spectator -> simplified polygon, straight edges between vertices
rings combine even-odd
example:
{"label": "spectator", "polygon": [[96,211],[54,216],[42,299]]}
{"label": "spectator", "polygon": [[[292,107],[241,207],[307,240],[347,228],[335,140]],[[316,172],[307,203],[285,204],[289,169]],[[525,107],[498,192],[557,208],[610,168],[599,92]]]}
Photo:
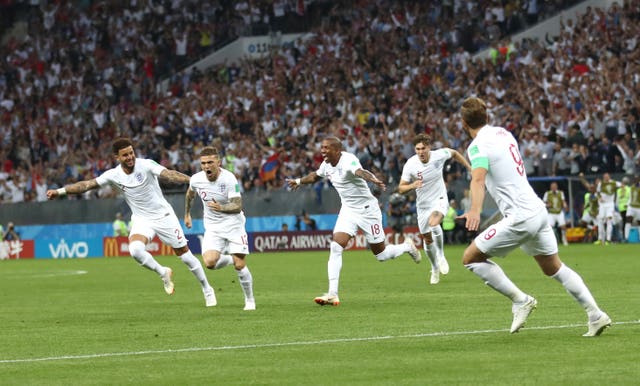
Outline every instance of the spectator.
{"label": "spectator", "polygon": [[456,244],[460,243],[460,241],[458,225],[456,222],[456,218],[458,215],[457,210],[457,206],[456,201],[452,199],[449,203],[449,207],[447,212],[443,219],[442,226],[446,244]]}
{"label": "spectator", "polygon": [[115,220],[112,224],[113,232],[113,236],[116,237],[121,236],[119,237],[124,237],[128,236],[129,232],[129,231],[128,227],[126,223],[122,218],[122,214],[118,211],[115,216]]}

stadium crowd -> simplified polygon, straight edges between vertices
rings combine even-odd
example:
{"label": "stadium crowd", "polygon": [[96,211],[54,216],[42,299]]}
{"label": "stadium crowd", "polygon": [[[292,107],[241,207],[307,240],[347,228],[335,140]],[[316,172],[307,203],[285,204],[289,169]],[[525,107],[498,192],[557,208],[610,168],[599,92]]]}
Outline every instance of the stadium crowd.
{"label": "stadium crowd", "polygon": [[[326,134],[342,137],[346,150],[357,155],[364,167],[382,174],[390,186],[397,185],[404,161],[414,153],[411,139],[418,131],[431,134],[437,147],[445,146],[463,152],[468,140],[456,115],[461,100],[470,95],[482,96],[490,105],[491,122],[508,128],[519,140],[528,175],[573,175],[609,172],[636,175],[640,164],[639,134],[640,102],[640,0],[627,0],[608,9],[590,8],[572,20],[562,21],[561,34],[539,41],[510,42],[509,35],[575,2],[525,0],[416,2],[379,0],[337,1],[136,1],[98,2],[83,6],[70,1],[60,1],[27,11],[28,29],[24,36],[8,40],[0,49],[0,201],[7,202],[46,200],[46,190],[95,176],[113,165],[109,141],[119,135],[133,138],[141,155],[191,175],[199,169],[197,154],[201,147],[212,144],[224,151],[225,167],[235,173],[245,189],[285,189],[284,178],[304,175],[322,162],[318,145]],[[208,69],[178,72],[210,50],[212,44],[252,31],[267,31],[306,15],[312,14],[313,33],[261,60],[229,62]],[[448,180],[463,177],[466,172],[454,164],[445,171]],[[485,58],[473,60],[472,53],[485,49],[491,53]],[[84,197],[108,196],[113,193],[103,190]],[[160,93],[160,80],[169,79],[168,89]]]}

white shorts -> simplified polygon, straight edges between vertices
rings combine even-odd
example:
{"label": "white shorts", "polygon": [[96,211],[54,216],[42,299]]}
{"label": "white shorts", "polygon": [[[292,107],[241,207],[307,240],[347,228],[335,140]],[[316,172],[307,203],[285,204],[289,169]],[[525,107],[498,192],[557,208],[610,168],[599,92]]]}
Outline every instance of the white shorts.
{"label": "white shorts", "polygon": [[580,220],[588,224],[592,224],[596,225],[600,223],[600,216],[596,216],[595,218],[588,212],[585,212]]}
{"label": "white shorts", "polygon": [[511,218],[504,218],[481,233],[474,240],[480,251],[490,256],[497,256],[501,257],[505,256],[515,248],[520,247],[527,254],[531,256],[544,255],[552,255],[558,252],[557,241],[554,233],[548,222],[546,211],[542,211],[529,218],[513,223]]}
{"label": "white shorts", "polygon": [[234,236],[222,237],[218,233],[211,231],[205,231],[202,241],[202,252],[213,251],[223,252],[234,255],[236,254],[249,255],[248,237],[246,231],[238,231]]}
{"label": "white shorts", "polygon": [[628,206],[626,213],[626,217],[632,217],[633,219],[633,221],[639,221],[640,219],[640,208],[636,208]]}
{"label": "white shorts", "polygon": [[424,209],[419,207],[417,210],[417,214],[419,230],[420,234],[425,234],[431,232],[431,228],[429,225],[429,219],[433,212],[438,212],[444,216],[448,212],[449,206],[448,200],[445,197],[436,201],[430,206]]}
{"label": "white shorts", "polygon": [[138,234],[145,236],[150,242],[156,234],[163,243],[173,248],[180,248],[187,245],[187,240],[184,234],[184,232],[179,221],[174,213],[170,213],[160,219],[149,220],[132,215],[131,222],[131,229],[129,235]]}
{"label": "white shorts", "polygon": [[599,207],[599,212],[598,216],[603,219],[612,218],[613,218],[615,210],[614,204],[612,203],[603,204],[601,203]]}
{"label": "white shorts", "polygon": [[385,235],[382,222],[382,214],[378,204],[371,204],[366,206],[363,211],[359,212],[352,211],[343,207],[341,209],[334,227],[333,233],[341,232],[346,233],[353,237],[357,234],[358,228],[362,230],[368,243],[373,244],[381,243],[385,241]]}
{"label": "white shorts", "polygon": [[566,225],[566,223],[565,216],[563,212],[555,214],[551,213],[548,214],[548,220],[549,224],[552,228],[556,226],[562,227]]}

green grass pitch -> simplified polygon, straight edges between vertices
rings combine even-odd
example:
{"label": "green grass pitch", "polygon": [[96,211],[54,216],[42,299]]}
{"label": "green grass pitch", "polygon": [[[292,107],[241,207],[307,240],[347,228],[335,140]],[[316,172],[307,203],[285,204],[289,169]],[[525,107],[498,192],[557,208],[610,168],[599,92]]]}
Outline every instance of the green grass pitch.
{"label": "green grass pitch", "polygon": [[247,261],[254,277],[257,311],[243,312],[243,297],[233,268],[206,272],[218,295],[218,307],[205,308],[200,288],[186,266],[174,257],[160,257],[160,263],[173,267],[176,293],[167,297],[158,276],[138,266],[131,258],[0,261],[0,385],[150,384],[163,385],[388,385],[488,384],[495,385],[566,385],[637,384],[640,377],[640,244],[607,246],[577,245],[561,248],[561,259],[580,273],[603,309],[611,315],[614,325],[598,338],[582,338],[586,328],[586,314],[555,280],[544,277],[533,260],[518,250],[505,259],[495,259],[518,286],[538,299],[538,308],[518,335],[507,333],[511,322],[510,303],[461,266],[462,246],[445,246],[452,271],[437,285],[428,285],[429,265],[425,258],[418,266],[406,254],[394,261],[378,263],[369,251],[346,251],[344,256],[339,307],[319,307],[311,299],[327,290],[326,265],[328,252],[251,254]]}

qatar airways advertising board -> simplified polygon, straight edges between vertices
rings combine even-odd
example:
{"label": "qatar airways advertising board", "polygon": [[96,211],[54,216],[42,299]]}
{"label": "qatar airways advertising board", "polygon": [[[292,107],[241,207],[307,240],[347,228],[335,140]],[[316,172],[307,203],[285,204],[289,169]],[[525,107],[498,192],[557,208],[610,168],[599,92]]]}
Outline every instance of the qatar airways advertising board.
{"label": "qatar airways advertising board", "polygon": [[[332,231],[292,231],[290,232],[254,232],[249,234],[250,250],[254,252],[298,251],[328,250],[332,239]],[[349,243],[346,249],[355,250],[363,250],[368,248],[368,244],[364,235],[359,232]],[[419,233],[417,227],[406,227],[404,233],[405,237],[412,237],[418,247],[422,244],[418,240]],[[385,229],[387,243],[392,243],[390,229]]]}

